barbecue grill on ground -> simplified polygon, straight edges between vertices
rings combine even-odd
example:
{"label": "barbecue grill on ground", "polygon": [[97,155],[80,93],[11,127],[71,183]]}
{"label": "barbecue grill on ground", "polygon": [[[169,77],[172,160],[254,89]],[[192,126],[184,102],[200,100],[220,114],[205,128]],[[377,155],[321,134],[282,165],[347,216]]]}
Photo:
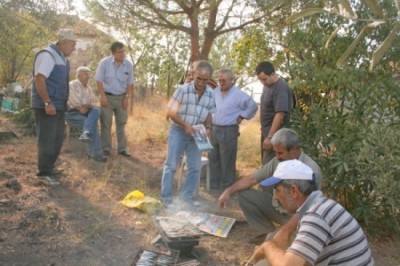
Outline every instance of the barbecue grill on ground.
{"label": "barbecue grill on ground", "polygon": [[158,230],[162,240],[169,249],[179,250],[181,255],[188,255],[192,252],[193,248],[199,244],[200,236],[204,234],[193,225],[188,222],[183,220],[179,220],[175,218],[159,216],[155,216],[153,219],[155,225]]}

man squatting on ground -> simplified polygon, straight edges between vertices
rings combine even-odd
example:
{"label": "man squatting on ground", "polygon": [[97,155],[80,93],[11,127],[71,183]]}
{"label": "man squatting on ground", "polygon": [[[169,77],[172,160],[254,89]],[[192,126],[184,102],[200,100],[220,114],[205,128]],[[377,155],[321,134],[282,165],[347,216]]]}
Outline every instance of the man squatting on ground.
{"label": "man squatting on ground", "polygon": [[257,111],[258,107],[252,97],[234,85],[235,79],[233,72],[230,69],[224,68],[219,71],[218,79],[219,85],[214,91],[216,107],[216,111],[212,116],[212,120],[211,143],[214,148],[209,153],[209,159],[211,179],[211,189],[220,189],[221,183],[224,189],[232,185],[236,179],[236,166],[237,148],[239,132],[239,125],[243,119],[249,119],[253,118]]}
{"label": "man squatting on ground", "polygon": [[54,179],[54,176],[59,173],[55,167],[55,163],[60,153],[64,139],[65,115],[69,90],[69,77],[70,67],[67,58],[75,49],[76,41],[76,37],[72,31],[67,29],[61,29],[57,34],[58,40],[55,44],[51,44],[45,49],[38,52],[35,57],[33,71],[33,83],[31,99],[31,105],[34,112],[36,123],[36,129],[38,152],[38,169],[37,176],[40,181],[49,185],[56,185],[60,183]]}
{"label": "man squatting on ground", "polygon": [[207,134],[210,135],[211,123],[211,115],[215,110],[215,103],[213,91],[207,84],[211,77],[213,72],[213,67],[206,61],[200,61],[195,65],[193,75],[193,81],[180,85],[174,93],[169,102],[167,116],[171,120],[168,137],[168,152],[162,175],[161,186],[161,198],[166,207],[175,207],[172,203],[173,197],[173,181],[175,172],[180,159],[183,153],[185,153],[187,165],[188,168],[184,184],[180,196],[182,200],[197,207],[200,203],[192,197],[200,178],[201,156],[201,152],[198,148],[192,136],[194,130],[193,126],[199,124],[204,124],[207,130]]}
{"label": "man squatting on ground", "polygon": [[130,96],[133,94],[134,70],[132,63],[125,58],[124,44],[120,42],[113,42],[110,47],[111,55],[102,59],[97,68],[95,76],[100,97],[101,111],[100,119],[101,123],[101,143],[104,155],[107,156],[111,154],[112,146],[111,129],[113,116],[115,116],[116,131],[117,139],[117,151],[119,155],[126,157],[131,157],[127,150],[127,139],[125,133],[125,128],[128,118],[128,109]]}
{"label": "man squatting on ground", "polygon": [[[369,266],[374,264],[367,238],[357,221],[338,203],[323,196],[321,191],[316,188],[315,177],[311,168],[298,160],[289,160],[280,163],[271,177],[260,183],[264,186],[274,186],[276,191],[273,197],[280,202],[282,207],[290,213],[295,213],[300,219],[296,235],[292,243],[286,250],[278,245],[272,240],[265,241],[253,254],[254,262],[258,262],[256,266],[267,265],[286,265],[290,266],[313,265]],[[262,261],[263,257],[267,260]]]}
{"label": "man squatting on ground", "polygon": [[261,157],[263,165],[274,158],[275,154],[272,148],[270,140],[275,133],[275,132],[284,127],[289,127],[290,112],[293,104],[293,94],[287,83],[276,73],[273,65],[269,62],[261,62],[256,68],[257,77],[264,86],[260,102],[260,121],[262,134],[261,135]]}
{"label": "man squatting on ground", "polygon": [[279,162],[287,160],[297,159],[311,167],[316,177],[316,185],[319,190],[321,186],[322,174],[320,167],[309,156],[302,152],[300,142],[298,135],[294,130],[286,128],[282,128],[275,133],[271,140],[276,156],[255,173],[240,179],[235,183],[224,191],[219,198],[219,207],[224,208],[229,200],[230,196],[235,192],[239,192],[238,199],[240,207],[250,226],[261,234],[249,240],[249,242],[257,245],[263,242],[268,234],[276,230],[272,222],[283,225],[274,235],[274,239],[280,243],[286,243],[293,232],[295,231],[298,221],[297,215],[290,215],[280,208],[276,201],[273,200],[273,191],[272,187],[262,187],[263,191],[250,188],[261,182],[267,177],[271,176],[277,167]]}
{"label": "man squatting on ground", "polygon": [[97,98],[88,84],[90,78],[91,70],[86,67],[79,67],[76,72],[77,79],[70,82],[70,90],[68,102],[68,110],[66,113],[66,119],[67,123],[74,127],[82,129],[83,133],[79,138],[80,140],[89,142],[88,153],[88,159],[101,162],[106,162],[107,158],[102,155],[98,126],[98,122],[100,114],[100,108],[95,106],[97,102]]}

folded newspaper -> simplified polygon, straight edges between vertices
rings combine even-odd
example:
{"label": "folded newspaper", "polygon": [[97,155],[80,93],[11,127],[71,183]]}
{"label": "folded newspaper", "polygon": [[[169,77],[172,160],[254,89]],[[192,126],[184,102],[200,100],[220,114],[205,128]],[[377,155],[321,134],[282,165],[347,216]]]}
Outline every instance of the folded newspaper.
{"label": "folded newspaper", "polygon": [[212,146],[206,133],[206,129],[203,124],[197,124],[199,125],[195,125],[192,127],[196,130],[193,133],[193,137],[194,139],[196,144],[200,151],[207,151],[213,149],[213,146]]}
{"label": "folded newspaper", "polygon": [[235,219],[227,217],[215,215],[210,213],[203,213],[184,211],[180,211],[175,215],[182,217],[197,227],[200,231],[216,236],[226,238],[232,227],[235,222]]}

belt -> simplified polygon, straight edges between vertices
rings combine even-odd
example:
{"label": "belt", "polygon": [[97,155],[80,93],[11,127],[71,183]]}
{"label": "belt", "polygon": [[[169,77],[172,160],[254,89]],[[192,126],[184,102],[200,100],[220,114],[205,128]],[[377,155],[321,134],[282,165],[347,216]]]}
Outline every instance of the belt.
{"label": "belt", "polygon": [[121,94],[114,94],[109,92],[105,92],[106,95],[113,96],[121,96],[125,95],[125,93]]}
{"label": "belt", "polygon": [[213,124],[214,127],[223,127],[221,128],[226,127],[237,127],[238,125],[237,124],[229,125],[217,125]]}

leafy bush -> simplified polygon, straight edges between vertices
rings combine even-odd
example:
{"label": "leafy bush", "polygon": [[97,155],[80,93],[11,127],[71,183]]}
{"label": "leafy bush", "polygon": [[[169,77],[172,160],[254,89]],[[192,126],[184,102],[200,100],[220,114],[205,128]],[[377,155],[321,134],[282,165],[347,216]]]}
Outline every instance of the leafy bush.
{"label": "leafy bush", "polygon": [[303,146],[307,153],[316,158],[324,174],[324,192],[337,200],[371,231],[386,229],[400,232],[399,220],[400,216],[400,167],[398,163],[400,159],[400,144],[398,140],[398,133],[400,129],[399,104],[399,89],[389,73],[381,71],[370,73],[362,69],[314,69],[308,64],[309,71],[315,74],[312,79],[300,75],[292,83],[299,100],[299,104],[293,115],[294,129],[298,131],[303,142]]}
{"label": "leafy bush", "polygon": [[34,115],[30,106],[30,96],[27,94],[23,94],[20,98],[19,107],[18,111],[13,114],[12,118],[15,123],[21,126],[25,134],[31,135],[35,134],[35,127],[36,129]]}

